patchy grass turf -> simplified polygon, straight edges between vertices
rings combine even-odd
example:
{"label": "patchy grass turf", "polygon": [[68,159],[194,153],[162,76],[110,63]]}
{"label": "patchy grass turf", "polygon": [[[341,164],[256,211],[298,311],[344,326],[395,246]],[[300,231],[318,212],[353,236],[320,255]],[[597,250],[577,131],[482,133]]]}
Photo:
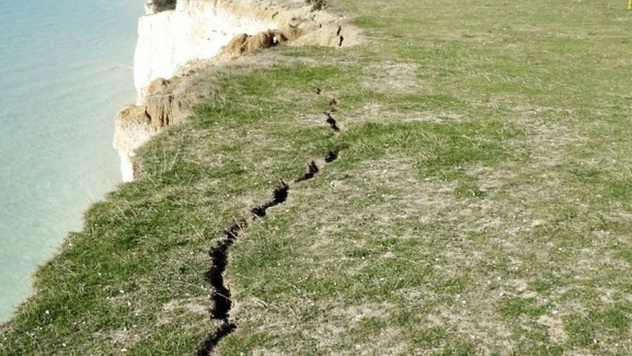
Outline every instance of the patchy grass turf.
{"label": "patchy grass turf", "polygon": [[[329,1],[332,10],[355,16],[354,23],[364,28],[369,44],[352,49],[284,48],[261,55],[277,65],[227,69],[208,81],[211,94],[188,123],[167,129],[142,151],[143,179],[125,185],[88,211],[84,231],[70,235],[59,254],[36,273],[36,293],[0,331],[0,355],[193,355],[215,324],[208,317],[210,288],[203,278],[210,258],[205,254],[225,227],[268,198],[280,179],[292,180],[304,173],[306,164],[333,149],[343,149],[339,160],[325,166],[313,180],[292,185],[288,201],[245,229],[231,248],[226,276],[232,293],[237,330],[219,344],[217,355],[631,355],[632,285],[628,279],[632,256],[632,94],[628,72],[632,73],[629,51],[632,18],[623,1],[438,1]],[[334,135],[323,121],[330,95],[336,95],[340,135]]]}

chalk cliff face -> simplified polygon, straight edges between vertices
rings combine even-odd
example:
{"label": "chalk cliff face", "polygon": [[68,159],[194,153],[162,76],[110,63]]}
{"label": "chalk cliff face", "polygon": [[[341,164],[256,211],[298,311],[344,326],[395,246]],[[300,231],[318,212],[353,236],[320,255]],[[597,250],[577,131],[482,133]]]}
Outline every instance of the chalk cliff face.
{"label": "chalk cliff face", "polygon": [[250,35],[271,29],[277,29],[279,24],[255,13],[248,14],[243,11],[231,1],[193,0],[179,0],[175,10],[144,16],[139,20],[138,31],[139,36],[134,59],[134,81],[139,97],[138,103],[142,102],[146,93],[146,88],[155,78],[170,78],[189,61],[197,59],[210,59],[218,54],[222,46],[226,45],[234,36],[244,33]]}
{"label": "chalk cliff face", "polygon": [[[249,1],[193,0],[179,0],[175,10],[155,13],[151,0],[147,0],[146,15],[140,18],[138,26],[138,39],[134,59],[134,81],[137,92],[137,106],[127,106],[118,113],[115,119],[115,133],[113,145],[119,152],[123,182],[133,181],[134,173],[133,158],[136,150],[158,132],[161,127],[169,125],[176,119],[173,114],[174,96],[168,93],[163,95],[162,91],[171,83],[162,78],[171,78],[190,61],[213,58],[237,34],[253,34],[270,29],[277,28],[278,24],[270,20],[254,16],[244,16],[242,7]],[[241,7],[234,4],[241,3]]]}
{"label": "chalk cliff face", "polygon": [[340,47],[358,44],[360,39],[358,30],[350,26],[341,27],[341,18],[332,16],[322,11],[315,11],[302,0],[178,0],[175,10],[155,13],[151,0],[147,0],[146,15],[140,18],[138,28],[138,39],[134,60],[134,80],[137,91],[137,103],[123,108],[115,117],[115,132],[113,145],[119,151],[123,181],[128,182],[134,179],[134,152],[162,128],[178,122],[187,116],[186,107],[195,102],[197,95],[191,88],[193,84],[202,81],[203,68],[226,61],[248,52],[279,45],[316,45]]}

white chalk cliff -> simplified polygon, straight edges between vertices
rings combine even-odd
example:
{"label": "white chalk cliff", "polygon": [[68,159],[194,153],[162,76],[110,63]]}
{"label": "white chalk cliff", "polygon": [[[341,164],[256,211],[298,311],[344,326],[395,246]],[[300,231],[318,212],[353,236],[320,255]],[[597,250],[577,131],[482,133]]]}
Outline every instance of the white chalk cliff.
{"label": "white chalk cliff", "polygon": [[[251,17],[244,17],[232,12],[235,8],[230,1],[192,0],[179,0],[175,10],[165,11],[156,14],[150,0],[146,6],[146,15],[141,17],[138,24],[138,38],[134,58],[134,82],[137,93],[137,105],[142,106],[145,102],[149,84],[157,78],[171,78],[190,61],[215,57],[223,46],[227,44],[235,35],[243,33],[253,34],[270,29],[275,29],[278,25],[273,22]],[[128,182],[134,178],[133,160],[135,150],[147,141],[157,132],[157,128],[143,121],[142,113],[127,106],[119,114],[115,120],[114,148],[118,149],[121,162],[121,170],[123,181]],[[130,115],[135,117],[130,121]]]}
{"label": "white chalk cliff", "polygon": [[137,92],[137,104],[124,107],[115,117],[115,132],[113,146],[119,151],[123,181],[128,182],[134,179],[134,152],[162,128],[178,121],[184,116],[182,94],[187,88],[181,77],[191,64],[206,60],[214,60],[219,63],[218,56],[226,59],[276,45],[318,45],[342,47],[352,45],[359,42],[358,30],[345,26],[344,34],[338,18],[321,11],[314,11],[301,0],[178,0],[175,9],[156,13],[151,0],[147,0],[146,15],[140,18],[138,26],[138,39],[134,59],[134,81]]}
{"label": "white chalk cliff", "polygon": [[177,70],[191,60],[214,58],[220,51],[221,47],[229,43],[232,38],[239,34],[253,35],[260,32],[279,28],[279,23],[238,13],[234,2],[222,1],[179,0],[175,10],[142,16],[139,21],[138,30],[139,36],[134,58],[134,81],[139,97],[139,104],[143,99],[146,87],[156,78],[170,78],[176,74]]}

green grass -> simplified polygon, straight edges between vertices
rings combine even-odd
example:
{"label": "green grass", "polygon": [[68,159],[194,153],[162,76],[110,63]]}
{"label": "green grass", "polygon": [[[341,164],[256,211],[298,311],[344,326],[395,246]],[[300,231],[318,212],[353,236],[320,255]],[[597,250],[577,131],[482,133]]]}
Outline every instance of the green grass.
{"label": "green grass", "polygon": [[[279,179],[292,180],[304,173],[306,164],[333,149],[343,149],[339,160],[325,166],[314,180],[292,185],[288,201],[245,229],[230,251],[227,273],[238,327],[216,350],[217,355],[624,355],[632,353],[632,285],[628,279],[632,256],[632,143],[629,38],[632,19],[624,1],[421,1],[329,1],[330,10],[355,16],[353,22],[364,29],[368,44],[343,50],[320,48],[280,48],[260,56],[275,65],[226,68],[208,81],[210,95],[187,123],[165,130],[141,150],[142,179],[119,188],[87,212],[84,231],[70,235],[57,256],[36,272],[36,293],[0,331],[0,355],[119,355],[191,355],[215,326],[208,318],[210,290],[203,277],[209,261],[206,252],[227,225],[248,214],[249,209],[268,200]],[[322,113],[334,93],[339,103],[335,114],[343,131],[336,137],[326,126]],[[323,88],[324,95],[313,94],[316,86]]]}

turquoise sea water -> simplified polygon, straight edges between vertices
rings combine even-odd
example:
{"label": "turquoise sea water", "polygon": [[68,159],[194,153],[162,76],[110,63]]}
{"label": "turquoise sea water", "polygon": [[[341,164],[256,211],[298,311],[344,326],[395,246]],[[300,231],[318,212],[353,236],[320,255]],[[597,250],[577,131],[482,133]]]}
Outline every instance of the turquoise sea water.
{"label": "turquoise sea water", "polygon": [[138,17],[142,14],[143,0],[82,1],[78,0],[38,0],[18,1],[0,0],[0,322],[8,319],[15,305],[22,301],[29,293],[29,277],[37,266],[52,256],[69,231],[79,231],[82,226],[82,213],[94,202],[99,200],[120,181],[118,154],[112,147],[113,117],[123,104],[135,102],[132,67]]}

